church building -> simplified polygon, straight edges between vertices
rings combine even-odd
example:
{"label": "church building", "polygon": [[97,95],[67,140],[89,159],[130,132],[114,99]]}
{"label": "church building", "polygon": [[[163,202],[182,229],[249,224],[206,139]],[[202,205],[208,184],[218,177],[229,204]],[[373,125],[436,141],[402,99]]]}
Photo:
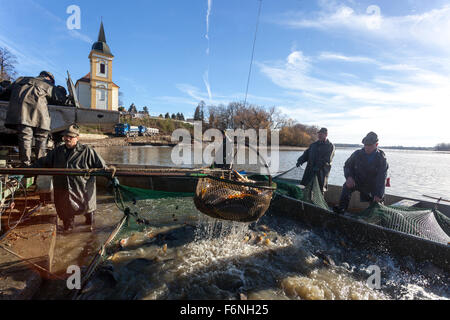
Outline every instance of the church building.
{"label": "church building", "polygon": [[101,23],[98,41],[93,44],[89,57],[90,61],[90,72],[82,78],[77,81],[75,86],[77,94],[81,107],[86,108],[117,111],[119,106],[119,88],[112,80],[113,56],[106,40],[103,23]]}

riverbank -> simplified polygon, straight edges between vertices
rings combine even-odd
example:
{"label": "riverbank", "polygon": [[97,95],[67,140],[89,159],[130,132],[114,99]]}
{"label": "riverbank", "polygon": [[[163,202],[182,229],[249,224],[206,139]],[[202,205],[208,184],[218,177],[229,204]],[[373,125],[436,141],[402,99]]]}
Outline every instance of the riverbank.
{"label": "riverbank", "polygon": [[[95,147],[116,146],[175,146],[176,144],[171,141],[171,136],[166,136],[142,137],[117,137],[109,135],[93,134],[80,134],[80,141],[81,143]],[[303,147],[287,146],[279,146],[279,151],[303,151],[308,148]]]}
{"label": "riverbank", "polygon": [[148,145],[161,146],[174,146],[175,144],[171,142],[171,136],[138,137],[118,137],[106,135],[90,134],[81,134],[80,137],[80,142],[87,145],[95,147],[120,146],[144,146]]}

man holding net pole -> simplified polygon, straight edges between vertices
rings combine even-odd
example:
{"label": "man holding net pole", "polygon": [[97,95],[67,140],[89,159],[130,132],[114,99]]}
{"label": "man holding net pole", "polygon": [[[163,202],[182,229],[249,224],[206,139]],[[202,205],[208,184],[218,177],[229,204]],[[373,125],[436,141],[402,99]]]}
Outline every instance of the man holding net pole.
{"label": "man holding net pole", "polygon": [[312,144],[297,161],[297,168],[307,162],[307,166],[304,173],[301,185],[306,186],[317,176],[321,192],[324,193],[328,187],[328,178],[331,168],[332,161],[335,153],[335,146],[327,139],[328,135],[328,131],[326,128],[322,128],[318,133],[318,141]]}

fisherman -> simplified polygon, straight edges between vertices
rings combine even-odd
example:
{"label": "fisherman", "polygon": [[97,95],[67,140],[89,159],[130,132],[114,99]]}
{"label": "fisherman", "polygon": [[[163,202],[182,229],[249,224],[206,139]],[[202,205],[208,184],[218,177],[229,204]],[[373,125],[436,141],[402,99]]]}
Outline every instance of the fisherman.
{"label": "fisherman", "polygon": [[19,153],[22,166],[27,166],[31,164],[32,142],[34,136],[36,149],[35,154],[37,159],[45,156],[47,140],[50,130],[50,125],[51,121],[48,110],[48,100],[65,101],[66,97],[59,96],[61,91],[55,89],[55,80],[53,75],[47,71],[42,71],[38,77],[21,77],[3,90],[2,94],[10,94],[10,98],[7,115],[5,123],[5,127],[17,131],[19,142]]}
{"label": "fisherman", "polygon": [[[74,229],[74,217],[77,215],[85,215],[85,224],[90,226],[91,233],[94,228],[94,213],[96,209],[96,180],[95,176],[56,176],[53,178],[55,205],[59,218],[63,221],[64,227],[64,231],[69,232]],[[64,144],[49,152],[47,156],[41,158],[30,167],[35,168],[61,168],[82,169],[101,168],[106,169],[106,163],[93,149],[83,144],[79,143],[79,128],[75,125],[71,125],[64,133]]]}
{"label": "fisherman", "polygon": [[363,140],[364,148],[354,152],[346,162],[344,167],[344,171],[346,182],[343,186],[342,192],[338,206],[334,207],[335,212],[341,214],[347,210],[351,199],[352,194],[355,190],[360,192],[360,198],[362,202],[371,202],[382,203],[384,200],[387,174],[389,166],[387,162],[385,154],[382,150],[378,149],[378,137],[376,133],[370,132]]}
{"label": "fisherman", "polygon": [[217,155],[216,160],[213,165],[214,168],[217,168],[226,170],[230,170],[233,164],[228,162],[232,161],[232,153],[227,146],[228,144],[231,148],[233,145],[233,143],[230,137],[227,136],[226,131],[227,130],[220,130],[223,138],[219,148],[217,149],[222,151],[222,159],[220,159],[219,155]]}
{"label": "fisherman", "polygon": [[328,135],[328,131],[327,128],[322,128],[318,133],[318,141],[312,144],[297,161],[297,168],[307,162],[307,166],[304,173],[301,185],[305,186],[309,184],[314,177],[317,176],[321,192],[324,193],[328,187],[328,178],[331,168],[332,161],[335,153],[335,146],[327,139]]}

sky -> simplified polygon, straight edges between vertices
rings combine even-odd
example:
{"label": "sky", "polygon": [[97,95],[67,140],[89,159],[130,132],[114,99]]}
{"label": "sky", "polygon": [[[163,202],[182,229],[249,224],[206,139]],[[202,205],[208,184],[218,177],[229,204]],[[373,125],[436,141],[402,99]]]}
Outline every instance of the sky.
{"label": "sky", "polygon": [[[146,105],[152,115],[181,112],[187,117],[192,117],[196,106],[202,99],[208,105],[244,102],[260,3],[261,10],[248,93],[247,103],[276,108],[278,113],[301,123],[328,128],[330,142],[358,144],[370,130],[379,135],[381,145],[395,145],[432,147],[439,143],[450,142],[450,0],[368,0],[250,0],[152,0],[132,1],[0,0],[0,46],[8,49],[18,58],[17,71],[19,75],[36,75],[43,69],[55,74],[57,84],[65,86],[66,70],[70,71],[74,82],[89,72],[89,53],[98,36],[100,21],[104,23],[107,42],[115,58],[113,64],[113,81],[120,87],[125,108],[134,103],[140,109]],[[67,21],[72,15],[66,11],[72,4],[80,7],[80,29],[68,30]]]}

